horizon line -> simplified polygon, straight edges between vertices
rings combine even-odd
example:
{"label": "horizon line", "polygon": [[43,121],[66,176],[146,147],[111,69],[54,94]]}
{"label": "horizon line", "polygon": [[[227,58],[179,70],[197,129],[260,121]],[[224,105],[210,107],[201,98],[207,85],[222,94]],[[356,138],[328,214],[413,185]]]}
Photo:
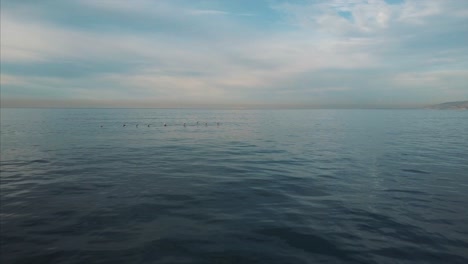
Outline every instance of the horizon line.
{"label": "horizon line", "polygon": [[368,102],[325,102],[321,103],[313,102],[308,103],[302,102],[286,102],[282,103],[276,102],[246,102],[242,103],[228,102],[220,102],[216,103],[200,102],[169,101],[165,102],[158,101],[154,102],[148,101],[125,101],[121,100],[113,101],[87,100],[46,100],[10,99],[2,98],[0,105],[0,109],[15,108],[48,109],[422,109],[435,107],[439,105],[463,103],[468,101],[452,101],[416,103]]}
{"label": "horizon line", "polygon": [[283,106],[279,107],[271,106],[250,106],[234,107],[236,106],[228,107],[229,106],[221,107],[200,106],[182,107],[65,107],[57,106],[59,107],[49,106],[42,107],[40,106],[8,106],[4,107],[0,106],[0,109],[186,109],[215,110],[256,110],[312,110],[331,109],[329,110],[337,109],[350,110],[381,109],[383,110],[388,109],[398,110],[399,109],[405,110],[406,109],[426,109],[428,106],[414,107],[371,107],[373,106],[365,107],[347,107],[343,106],[341,107],[335,106],[305,107]]}

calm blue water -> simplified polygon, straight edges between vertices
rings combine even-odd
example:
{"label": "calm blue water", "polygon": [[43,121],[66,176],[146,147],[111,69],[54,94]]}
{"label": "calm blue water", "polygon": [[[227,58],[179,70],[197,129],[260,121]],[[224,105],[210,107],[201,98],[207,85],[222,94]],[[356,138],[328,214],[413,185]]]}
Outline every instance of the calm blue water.
{"label": "calm blue water", "polygon": [[329,263],[468,263],[468,111],[406,110],[193,110],[147,109],[1,109],[1,263]]}

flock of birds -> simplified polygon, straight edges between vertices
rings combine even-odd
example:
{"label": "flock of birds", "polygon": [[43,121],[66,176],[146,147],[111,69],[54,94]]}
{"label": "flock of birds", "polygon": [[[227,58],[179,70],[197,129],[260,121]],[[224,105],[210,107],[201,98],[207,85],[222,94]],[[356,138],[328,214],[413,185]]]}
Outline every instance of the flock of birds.
{"label": "flock of birds", "polygon": [[[200,123],[198,120],[196,123],[196,126],[199,126],[200,124]],[[221,124],[218,122],[216,122],[216,126],[218,126]],[[148,127],[149,127],[152,125],[150,124],[144,124]],[[127,124],[123,124],[122,127],[127,127]],[[208,122],[205,122],[204,125],[207,126],[208,126]],[[183,126],[185,127],[188,125],[185,123],[183,123]],[[167,125],[167,123],[163,123],[165,124],[162,126],[166,127]],[[139,124],[134,125],[138,128],[139,126]],[[103,128],[104,126],[102,125],[99,127]]]}

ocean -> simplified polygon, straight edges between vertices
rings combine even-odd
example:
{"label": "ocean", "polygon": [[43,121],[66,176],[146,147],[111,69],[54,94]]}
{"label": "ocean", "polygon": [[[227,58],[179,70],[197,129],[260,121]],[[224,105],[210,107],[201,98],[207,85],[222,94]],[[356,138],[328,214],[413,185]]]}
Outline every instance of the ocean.
{"label": "ocean", "polygon": [[247,110],[155,109],[1,109],[1,190],[0,223],[1,263],[282,263],[468,263],[468,111],[410,110]]}

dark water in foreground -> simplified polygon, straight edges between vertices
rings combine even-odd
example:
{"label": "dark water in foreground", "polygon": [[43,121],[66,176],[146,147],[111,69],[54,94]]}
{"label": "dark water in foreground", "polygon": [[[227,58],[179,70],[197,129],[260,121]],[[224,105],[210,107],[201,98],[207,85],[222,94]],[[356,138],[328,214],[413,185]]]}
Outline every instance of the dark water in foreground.
{"label": "dark water in foreground", "polygon": [[[406,110],[193,110],[123,109],[89,110],[1,109],[1,263],[468,263],[468,111]],[[196,120],[210,124],[196,126]]]}

